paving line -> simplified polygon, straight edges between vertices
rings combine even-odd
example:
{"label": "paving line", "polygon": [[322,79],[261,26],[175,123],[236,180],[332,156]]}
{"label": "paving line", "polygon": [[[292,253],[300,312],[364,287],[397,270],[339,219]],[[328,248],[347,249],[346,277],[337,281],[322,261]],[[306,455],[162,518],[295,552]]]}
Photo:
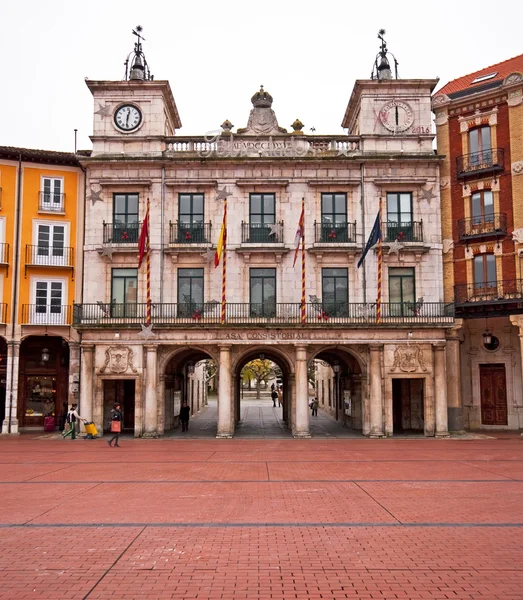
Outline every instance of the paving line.
{"label": "paving line", "polygon": [[108,523],[28,523],[18,524],[0,524],[0,529],[28,529],[37,528],[41,529],[86,528],[162,528],[177,528],[181,529],[194,528],[210,528],[214,529],[227,528],[327,528],[364,528],[368,527],[381,528],[523,528],[523,522],[507,523],[500,523],[488,522],[484,523],[466,522],[459,523],[401,522],[386,523],[380,522],[267,522],[260,523],[252,522],[241,523],[236,522],[226,523],[198,522],[176,523],[134,522],[124,523],[120,522]]}
{"label": "paving line", "polygon": [[291,483],[308,484],[328,484],[351,483],[359,484],[372,483],[484,483],[488,484],[509,483],[523,483],[523,479],[510,479],[479,479],[475,480],[465,479],[455,480],[457,479],[351,479],[315,480],[311,479],[297,480],[280,479],[278,480],[252,479],[246,480],[242,479],[238,480],[197,479],[191,480],[187,479],[155,480],[123,480],[115,481],[114,479],[100,480],[60,480],[38,481],[29,480],[23,481],[6,481],[0,482],[0,485],[31,485],[38,484],[42,485],[61,484],[161,484],[210,484],[214,483],[219,484],[239,484],[243,483],[270,484],[287,484]]}

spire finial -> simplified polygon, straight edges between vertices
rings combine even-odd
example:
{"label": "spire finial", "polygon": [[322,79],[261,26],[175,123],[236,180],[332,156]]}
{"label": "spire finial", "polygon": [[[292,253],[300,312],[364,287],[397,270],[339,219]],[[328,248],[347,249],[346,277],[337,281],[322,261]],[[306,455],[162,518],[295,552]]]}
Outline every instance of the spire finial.
{"label": "spire finial", "polygon": [[[125,79],[137,81],[151,80],[155,79],[151,74],[142,49],[142,40],[145,41],[145,39],[142,35],[143,27],[139,25],[132,30],[132,34],[138,38],[134,45],[134,49],[128,56],[125,62]],[[130,59],[131,61],[131,65],[130,69],[128,68]]]}
{"label": "spire finial", "polygon": [[394,61],[395,71],[395,78],[398,79],[398,73],[397,71],[398,63],[393,54],[388,51],[386,42],[384,36],[386,33],[385,29],[380,29],[378,32],[378,38],[381,42],[380,50],[377,55],[371,76],[371,79],[385,80],[389,80],[393,79],[390,64],[387,55],[391,55]]}

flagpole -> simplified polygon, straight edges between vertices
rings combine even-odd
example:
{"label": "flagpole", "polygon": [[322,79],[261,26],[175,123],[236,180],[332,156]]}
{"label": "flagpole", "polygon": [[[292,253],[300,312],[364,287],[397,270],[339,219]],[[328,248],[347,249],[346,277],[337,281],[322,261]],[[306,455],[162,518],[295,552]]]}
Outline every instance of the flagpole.
{"label": "flagpole", "polygon": [[221,313],[221,325],[225,324],[226,316],[226,273],[227,247],[226,249],[227,241],[227,197],[225,197],[224,202],[224,214],[223,225],[224,229],[223,246],[222,252],[223,256],[222,267],[222,290]]}
{"label": "flagpole", "polygon": [[382,197],[380,193],[379,204],[379,215],[380,233],[378,241],[378,279],[377,302],[377,323],[380,324],[381,322],[381,309],[382,287],[382,244],[381,225],[382,203]]}
{"label": "flagpole", "polygon": [[146,293],[147,295],[146,300],[147,302],[146,325],[149,326],[151,325],[151,270],[150,257],[151,253],[150,238],[150,200],[148,196],[147,201],[147,208],[146,213],[147,223],[146,242],[147,246],[146,283]]}
{"label": "flagpole", "polygon": [[[304,324],[306,323],[306,283],[306,274],[305,251],[305,218],[304,216],[302,227],[302,240],[301,238],[302,246],[301,250],[302,258],[302,262],[301,269],[302,273],[301,300],[301,323]],[[302,198],[302,214],[305,215],[304,210],[305,204],[303,196]]]}

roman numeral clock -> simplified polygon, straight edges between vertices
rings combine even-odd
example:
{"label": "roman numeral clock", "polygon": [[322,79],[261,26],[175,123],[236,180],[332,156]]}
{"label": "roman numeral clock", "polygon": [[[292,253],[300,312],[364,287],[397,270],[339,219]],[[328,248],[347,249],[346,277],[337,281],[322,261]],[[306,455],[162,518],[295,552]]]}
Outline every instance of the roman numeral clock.
{"label": "roman numeral clock", "polygon": [[114,123],[118,129],[124,132],[131,132],[136,130],[141,124],[143,119],[141,110],[135,104],[123,104],[114,112]]}

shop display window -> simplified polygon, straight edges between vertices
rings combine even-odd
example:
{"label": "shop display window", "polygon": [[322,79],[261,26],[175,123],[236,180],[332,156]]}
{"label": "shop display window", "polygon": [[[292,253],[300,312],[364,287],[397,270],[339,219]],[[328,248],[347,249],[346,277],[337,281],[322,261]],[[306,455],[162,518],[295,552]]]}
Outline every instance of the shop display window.
{"label": "shop display window", "polygon": [[56,402],[56,378],[48,376],[29,376],[27,379],[27,396],[25,417],[38,417],[55,416]]}

